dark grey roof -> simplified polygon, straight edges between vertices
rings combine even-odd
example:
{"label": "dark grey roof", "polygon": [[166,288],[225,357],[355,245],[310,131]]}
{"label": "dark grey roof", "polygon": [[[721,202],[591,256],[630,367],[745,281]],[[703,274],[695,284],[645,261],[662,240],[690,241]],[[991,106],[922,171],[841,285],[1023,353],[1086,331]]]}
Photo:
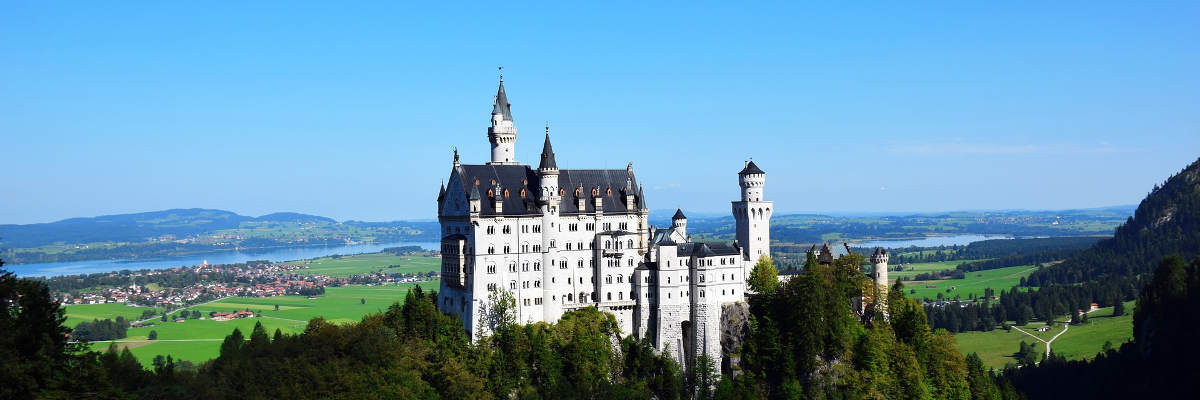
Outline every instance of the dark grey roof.
{"label": "dark grey roof", "polygon": [[735,248],[722,243],[683,243],[676,245],[677,251],[677,256],[682,257],[687,256],[704,257],[736,255],[741,253]]}
{"label": "dark grey roof", "polygon": [[[559,172],[559,187],[565,189],[567,193],[560,207],[561,213],[595,213],[595,207],[591,190],[596,189],[597,193],[602,199],[602,208],[604,213],[614,213],[637,212],[637,207],[627,209],[624,202],[624,198],[620,195],[620,191],[629,181],[633,185],[637,185],[637,181],[632,171],[626,169],[612,170],[584,169],[564,169]],[[576,188],[580,188],[580,197],[585,198],[583,210],[578,209],[574,192]],[[635,198],[634,203],[638,204],[638,199]]]}
{"label": "dark grey roof", "polygon": [[557,169],[555,158],[548,132],[546,133],[543,149],[541,155],[541,159],[538,169]]}
{"label": "dark grey roof", "polygon": [[481,196],[477,185],[471,189],[469,197],[469,200],[480,200]]}
{"label": "dark grey roof", "polygon": [[508,101],[506,95],[503,80],[501,79],[499,86],[498,92],[494,101],[494,107],[492,113],[495,114],[500,114],[503,116],[503,120],[513,120],[511,113],[511,105]]}
{"label": "dark grey roof", "polygon": [[446,236],[442,239],[445,240],[465,240],[468,238],[464,235],[460,234],[452,234],[447,236]]}
{"label": "dark grey roof", "polygon": [[637,200],[637,208],[640,209],[647,209],[644,199],[644,192],[641,186],[638,187]]}
{"label": "dark grey roof", "polygon": [[686,216],[682,213],[681,209],[676,208],[678,209],[677,210],[675,214],[673,215],[672,220],[686,219]]}
{"label": "dark grey roof", "polygon": [[[536,196],[541,187],[539,174],[527,165],[469,165],[465,164],[458,167],[458,172],[465,192],[470,193],[473,198],[483,198],[479,191],[485,191],[492,186],[492,180],[498,186],[509,190],[509,196],[503,198],[503,215],[526,215],[539,213],[536,202]],[[637,208],[627,209],[624,203],[624,197],[620,195],[621,188],[629,182],[636,186],[636,178],[631,171],[625,169],[615,170],[568,170],[560,170],[558,177],[560,186],[566,193],[560,205],[560,213],[595,213],[595,204],[591,193],[594,188],[602,199],[601,205],[603,212],[612,214],[637,212]],[[495,209],[491,201],[481,203],[481,215],[495,215]],[[574,192],[575,188],[581,188],[579,195],[585,199],[583,210],[579,209]],[[638,198],[635,203],[641,202]]]}
{"label": "dark grey roof", "polygon": [[877,256],[882,255],[886,255],[888,254],[887,250],[882,248],[883,247],[876,247],[874,251],[873,255]]}
{"label": "dark grey roof", "polygon": [[739,172],[739,175],[756,174],[765,174],[765,172],[760,169],[753,161],[749,161],[743,170]]}

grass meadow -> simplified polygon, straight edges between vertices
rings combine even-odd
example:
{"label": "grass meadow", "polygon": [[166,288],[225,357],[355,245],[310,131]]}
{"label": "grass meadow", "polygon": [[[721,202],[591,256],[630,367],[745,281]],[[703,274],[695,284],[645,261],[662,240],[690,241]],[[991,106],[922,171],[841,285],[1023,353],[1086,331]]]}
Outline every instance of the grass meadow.
{"label": "grass meadow", "polygon": [[890,279],[894,280],[898,278],[903,278],[906,280],[910,280],[915,276],[919,274],[947,270],[954,270],[959,264],[973,262],[983,260],[958,260],[956,261],[930,262],[922,263],[909,263],[904,265],[902,271],[889,271],[888,274]]}
{"label": "grass meadow", "polygon": [[129,306],[124,303],[106,303],[104,304],[67,305],[63,307],[67,318],[65,325],[69,327],[74,327],[80,322],[87,321],[91,321],[95,319],[114,319],[120,315],[130,322],[135,321],[140,317],[145,310],[153,310],[160,312],[158,309],[150,307],[133,306]]}
{"label": "grass meadow", "polygon": [[[403,302],[405,294],[418,284],[425,290],[437,290],[440,281],[436,281],[382,286],[351,286],[327,288],[325,294],[312,299],[302,296],[283,296],[260,298],[234,297],[192,308],[201,311],[206,319],[194,320],[190,319],[185,322],[156,322],[154,326],[128,329],[128,338],[116,341],[117,346],[126,347],[145,365],[149,366],[156,355],[169,355],[178,360],[187,360],[197,364],[217,356],[221,341],[236,328],[248,337],[256,322],[261,322],[271,336],[277,328],[284,333],[301,333],[311,318],[322,317],[333,323],[350,323],[359,321],[364,315],[384,311],[395,302]],[[206,318],[210,311],[230,311],[247,309],[260,313],[261,317],[237,319],[228,321],[215,321]],[[92,343],[92,349],[103,351],[109,347],[111,343]],[[157,332],[158,340],[148,342],[147,337],[152,330]],[[275,311],[275,305],[279,305],[281,310]]]}
{"label": "grass meadow", "polygon": [[353,275],[379,272],[398,273],[418,273],[432,271],[437,271],[440,267],[441,258],[417,255],[407,255],[399,256],[388,253],[370,253],[337,257],[326,257],[308,260],[289,262],[291,264],[299,264],[308,265],[307,269],[295,271],[304,274],[317,274],[340,277]]}
{"label": "grass meadow", "polygon": [[[1132,338],[1132,313],[1134,302],[1126,302],[1127,315],[1112,318],[1112,308],[1103,308],[1088,314],[1088,322],[1084,324],[1072,325],[1068,331],[1052,342],[1052,351],[1071,360],[1089,359],[1102,350],[1104,343],[1110,342],[1115,349]],[[965,354],[977,353],[987,367],[998,369],[1011,362],[1017,362],[1013,356],[1017,351],[1021,340],[1035,345],[1039,360],[1044,350],[1044,343],[1016,330],[1006,331],[999,328],[989,332],[964,332],[955,335],[959,349]],[[1031,323],[1020,327],[1030,333],[1047,340],[1062,331],[1063,324],[1057,322],[1049,332],[1036,332],[1032,330],[1045,324]]]}
{"label": "grass meadow", "polygon": [[972,294],[976,297],[984,296],[984,289],[990,288],[998,292],[1002,289],[1007,290],[1019,284],[1020,278],[1025,277],[1037,269],[1035,265],[1023,265],[967,273],[965,279],[951,279],[928,281],[904,281],[906,297],[917,299],[927,298],[935,301],[939,293],[947,299],[952,299],[957,296],[964,300],[968,299]]}

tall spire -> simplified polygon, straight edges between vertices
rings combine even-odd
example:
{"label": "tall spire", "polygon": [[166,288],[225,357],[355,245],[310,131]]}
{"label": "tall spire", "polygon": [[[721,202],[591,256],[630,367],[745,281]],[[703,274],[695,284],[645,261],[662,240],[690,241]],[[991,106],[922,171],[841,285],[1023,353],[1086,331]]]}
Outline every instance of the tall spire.
{"label": "tall spire", "polygon": [[508,101],[505,91],[503,77],[502,66],[499,67],[500,73],[500,78],[498,91],[494,103],[492,114],[497,114],[501,115],[503,120],[512,121],[513,119],[511,113],[511,105]]}
{"label": "tall spire", "polygon": [[543,149],[541,155],[541,161],[539,166],[539,170],[550,169],[557,169],[555,157],[549,136],[549,125],[547,121],[545,139]]}

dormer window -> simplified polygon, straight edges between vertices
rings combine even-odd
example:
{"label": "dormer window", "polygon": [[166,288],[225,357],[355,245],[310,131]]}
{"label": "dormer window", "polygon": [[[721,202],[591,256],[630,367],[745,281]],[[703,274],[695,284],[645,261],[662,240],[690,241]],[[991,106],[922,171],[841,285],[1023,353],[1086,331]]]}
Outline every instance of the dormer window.
{"label": "dormer window", "polygon": [[522,198],[526,197],[526,190],[521,188],[520,195]]}
{"label": "dormer window", "polygon": [[507,189],[504,189],[503,194],[504,197],[507,198],[509,197],[509,189],[505,188]]}
{"label": "dormer window", "polygon": [[494,197],[494,193],[493,189],[488,189],[487,192],[486,191],[488,197]]}
{"label": "dormer window", "polygon": [[565,196],[565,189],[560,188],[559,192],[559,196]]}

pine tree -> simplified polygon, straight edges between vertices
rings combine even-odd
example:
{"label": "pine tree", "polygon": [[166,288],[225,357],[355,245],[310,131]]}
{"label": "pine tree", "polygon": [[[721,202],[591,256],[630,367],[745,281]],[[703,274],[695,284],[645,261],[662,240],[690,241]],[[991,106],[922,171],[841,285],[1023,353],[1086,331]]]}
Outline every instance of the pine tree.
{"label": "pine tree", "polygon": [[747,283],[750,289],[758,293],[769,294],[774,292],[777,288],[779,284],[778,277],[778,270],[774,265],[772,260],[768,255],[763,255],[755,265],[750,273]]}

